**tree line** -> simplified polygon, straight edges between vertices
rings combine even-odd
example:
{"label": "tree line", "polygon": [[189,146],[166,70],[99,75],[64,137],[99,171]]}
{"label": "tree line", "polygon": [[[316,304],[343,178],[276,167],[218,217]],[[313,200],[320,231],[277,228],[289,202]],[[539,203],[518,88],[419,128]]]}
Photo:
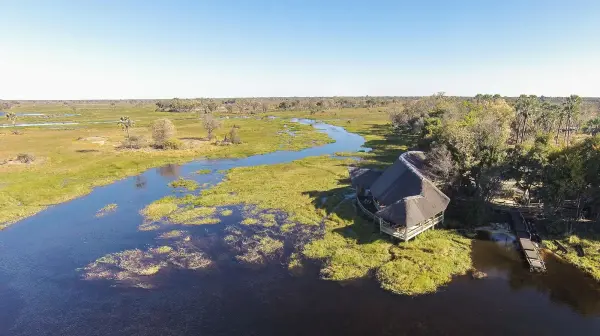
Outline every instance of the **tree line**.
{"label": "tree line", "polygon": [[390,118],[396,132],[417,137],[421,148],[429,151],[427,162],[429,170],[455,199],[463,200],[469,204],[467,217],[475,223],[484,221],[488,202],[506,191],[507,182],[514,182],[521,194],[516,197],[522,204],[542,203],[547,215],[559,218],[577,219],[585,217],[595,220],[600,219],[600,158],[599,111],[595,108],[583,107],[582,99],[575,95],[557,101],[531,95],[523,95],[511,101],[496,95],[478,95],[472,98],[464,99],[437,94],[432,96],[409,101],[389,108]]}

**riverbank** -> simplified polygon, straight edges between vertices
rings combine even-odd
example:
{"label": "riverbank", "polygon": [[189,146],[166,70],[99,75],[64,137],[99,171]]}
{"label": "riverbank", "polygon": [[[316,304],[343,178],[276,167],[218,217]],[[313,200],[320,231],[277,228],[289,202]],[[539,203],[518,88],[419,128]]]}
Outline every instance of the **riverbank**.
{"label": "riverbank", "polygon": [[[600,283],[600,242],[598,239],[584,238],[577,235],[571,235],[571,236],[558,240],[563,246],[567,247],[567,253],[563,253],[559,251],[558,247],[553,240],[544,240],[544,243],[549,250],[562,260],[573,265],[581,270]],[[577,245],[581,246],[584,252],[584,256],[579,256],[577,252],[573,248]]]}
{"label": "riverbank", "polygon": [[[218,158],[237,158],[283,150],[298,150],[332,142],[325,134],[318,132],[312,127],[282,120],[259,117],[222,120],[223,125],[215,134],[220,140],[234,124],[238,126],[242,144],[230,146],[217,146],[201,139],[207,136],[196,116],[190,113],[160,113],[144,108],[116,110],[86,110],[81,108],[79,118],[99,120],[129,114],[137,126],[131,130],[131,134],[150,138],[147,127],[156,117],[171,118],[177,128],[177,138],[184,140],[191,139],[199,144],[192,149],[160,151],[138,151],[122,150],[118,148],[124,139],[124,132],[115,124],[93,124],[81,125],[76,128],[63,127],[52,129],[42,127],[19,129],[20,135],[12,134],[10,129],[0,130],[0,140],[3,144],[0,154],[0,161],[25,153],[33,155],[38,163],[0,165],[0,229],[53,205],[87,194],[95,187],[105,185],[128,176],[136,175],[150,168],[168,164],[187,162],[201,157],[213,159]],[[35,121],[35,117],[28,117],[27,122]]]}

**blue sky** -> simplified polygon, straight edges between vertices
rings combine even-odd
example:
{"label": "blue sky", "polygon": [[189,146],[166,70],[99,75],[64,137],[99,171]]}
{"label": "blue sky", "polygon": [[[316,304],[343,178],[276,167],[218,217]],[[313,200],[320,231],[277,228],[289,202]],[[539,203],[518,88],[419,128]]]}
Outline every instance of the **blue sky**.
{"label": "blue sky", "polygon": [[600,1],[507,0],[503,1],[316,1],[310,0],[280,1],[157,1],[98,0],[94,1],[0,1],[0,99],[62,99],[287,96],[375,95],[428,95],[442,90],[452,95],[472,95],[479,93],[519,94],[600,96]]}

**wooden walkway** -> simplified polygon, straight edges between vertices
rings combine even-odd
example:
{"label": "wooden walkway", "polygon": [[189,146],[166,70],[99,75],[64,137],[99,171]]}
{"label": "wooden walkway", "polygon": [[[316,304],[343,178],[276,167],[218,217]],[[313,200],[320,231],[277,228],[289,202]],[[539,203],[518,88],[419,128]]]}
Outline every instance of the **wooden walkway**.
{"label": "wooden walkway", "polygon": [[525,259],[528,263],[531,271],[545,272],[546,268],[545,264],[537,246],[531,241],[531,232],[521,212],[517,210],[511,210],[510,212],[514,230],[515,230],[519,243]]}

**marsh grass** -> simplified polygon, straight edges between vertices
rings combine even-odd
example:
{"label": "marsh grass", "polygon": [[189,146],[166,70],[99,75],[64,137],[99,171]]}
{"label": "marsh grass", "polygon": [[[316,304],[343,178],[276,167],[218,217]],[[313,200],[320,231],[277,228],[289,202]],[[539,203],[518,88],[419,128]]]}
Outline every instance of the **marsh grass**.
{"label": "marsh grass", "polygon": [[471,241],[452,231],[438,230],[429,230],[408,243],[392,248],[393,260],[382,265],[377,271],[377,277],[382,287],[395,293],[412,295],[435,292],[439,287],[448,284],[454,275],[466,274],[468,270],[472,268],[471,253]]}
{"label": "marsh grass", "polygon": [[105,206],[97,211],[95,216],[98,218],[103,217],[107,215],[116,211],[118,207],[117,204],[113,203],[112,203]]}
{"label": "marsh grass", "polygon": [[186,233],[186,231],[178,230],[171,230],[161,234],[158,238],[161,239],[172,239],[179,238],[185,235]]}
{"label": "marsh grass", "polygon": [[186,207],[172,213],[168,216],[168,220],[173,223],[180,224],[190,224],[195,221],[203,217],[211,216],[216,213],[217,209],[213,207]]}
{"label": "marsh grass", "polygon": [[[334,281],[346,281],[360,279],[374,275],[382,288],[396,293],[413,295],[429,293],[450,282],[453,276],[463,274],[471,267],[471,241],[451,231],[441,230],[430,230],[410,242],[395,244],[379,233],[371,223],[357,216],[351,202],[345,198],[348,193],[346,161],[327,157],[313,157],[285,164],[231,169],[223,181],[211,189],[203,191],[195,202],[208,206],[244,204],[242,226],[248,228],[261,227],[268,230],[273,230],[283,236],[288,235],[302,227],[325,226],[322,237],[313,235],[312,241],[295,244],[294,259],[288,258],[288,267],[294,267],[300,254],[305,258],[320,260],[322,264],[321,277]],[[259,264],[266,262],[260,250],[270,245],[258,247],[256,235],[248,239],[244,231],[226,236],[225,242],[243,252],[237,257],[241,262]],[[287,215],[286,220],[270,228],[271,221],[276,219],[273,209],[281,211]]]}
{"label": "marsh grass", "polygon": [[209,169],[200,169],[195,172],[195,174],[201,175],[210,174],[212,171]]}
{"label": "marsh grass", "polygon": [[178,209],[178,204],[173,202],[162,202],[158,201],[160,202],[155,202],[150,204],[140,211],[140,215],[144,216],[145,220],[151,222],[155,222],[160,220],[166,217],[174,212]]}
{"label": "marsh grass", "polygon": [[180,242],[173,246],[164,245],[149,249],[145,251],[138,249],[124,251],[105,255],[83,268],[83,278],[87,280],[109,280],[116,281],[129,286],[148,288],[152,288],[153,284],[150,281],[151,276],[156,275],[161,269],[169,267],[194,270],[210,267],[213,263],[206,254],[189,245],[189,243]]}
{"label": "marsh grass", "polygon": [[189,191],[193,191],[199,188],[199,184],[196,181],[192,180],[185,179],[180,177],[176,180],[172,182],[168,185],[173,188],[178,188],[185,189]]}
{"label": "marsh grass", "polygon": [[230,209],[224,209],[226,210],[222,210],[220,213],[221,216],[228,216],[232,215],[233,211]]}
{"label": "marsh grass", "polygon": [[[123,151],[116,148],[123,140],[123,132],[114,124],[92,124],[88,122],[115,120],[121,115],[126,114],[137,123],[131,131],[132,135],[149,137],[148,126],[156,119],[173,116],[172,112],[156,112],[151,104],[139,106],[123,103],[112,110],[108,104],[78,105],[79,117],[55,117],[52,121],[75,121],[80,123],[77,128],[69,129],[28,128],[25,134],[18,137],[1,135],[0,161],[14,157],[20,153],[30,152],[36,156],[46,158],[41,163],[33,165],[0,165],[0,229],[20,219],[38,212],[50,205],[64,202],[88,193],[95,187],[107,184],[124,177],[138,174],[150,168],[171,163],[181,163],[201,157],[212,158],[236,158],[282,150],[297,150],[332,141],[326,135],[318,132],[310,126],[298,125],[302,132],[291,139],[285,139],[277,136],[277,132],[284,129],[285,120],[257,120],[252,118],[231,120],[225,120],[223,128],[216,132],[216,136],[222,138],[234,124],[240,124],[239,134],[245,141],[237,146],[216,146],[209,144],[190,149],[166,151]],[[179,113],[174,121],[180,137],[201,137],[206,134],[194,113]],[[31,111],[53,114],[72,113],[69,109],[61,104],[36,104],[24,103],[14,108],[16,112]],[[24,117],[22,122],[35,122],[40,120],[33,117]],[[97,138],[103,141],[79,141],[91,137]]]}

